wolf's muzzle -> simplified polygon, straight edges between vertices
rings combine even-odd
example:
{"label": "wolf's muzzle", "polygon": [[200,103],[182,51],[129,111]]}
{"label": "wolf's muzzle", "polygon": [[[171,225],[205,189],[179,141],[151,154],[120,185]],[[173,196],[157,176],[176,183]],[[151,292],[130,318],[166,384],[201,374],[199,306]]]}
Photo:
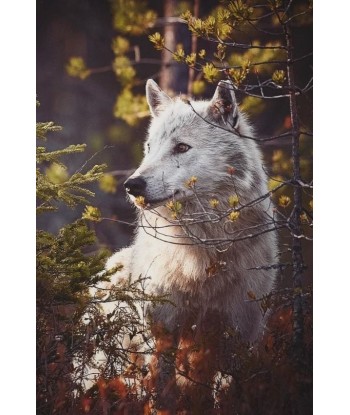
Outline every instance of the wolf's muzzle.
{"label": "wolf's muzzle", "polygon": [[127,192],[131,195],[136,196],[134,197],[140,196],[144,196],[145,194],[146,185],[146,181],[141,177],[138,177],[134,178],[130,178],[124,182],[124,186]]}

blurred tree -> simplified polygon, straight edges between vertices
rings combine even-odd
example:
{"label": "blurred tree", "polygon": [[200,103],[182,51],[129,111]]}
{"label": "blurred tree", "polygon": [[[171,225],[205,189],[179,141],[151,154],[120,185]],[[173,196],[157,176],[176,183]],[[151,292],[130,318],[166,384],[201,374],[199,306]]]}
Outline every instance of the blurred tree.
{"label": "blurred tree", "polygon": [[[176,46],[180,43],[187,49],[189,48],[190,44],[189,45],[190,36],[183,23],[179,17],[181,9],[179,6],[179,2],[175,0],[164,0],[164,42],[170,50],[175,50]],[[188,75],[187,66],[181,65],[173,59],[173,55],[168,50],[162,49],[162,60],[159,81],[160,87],[170,95],[180,92],[187,93],[187,83]]]}

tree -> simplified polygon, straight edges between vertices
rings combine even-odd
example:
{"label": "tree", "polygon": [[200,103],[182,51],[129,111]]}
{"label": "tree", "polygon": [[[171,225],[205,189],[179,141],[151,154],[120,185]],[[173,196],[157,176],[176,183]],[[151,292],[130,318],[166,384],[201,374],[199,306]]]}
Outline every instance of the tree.
{"label": "tree", "polygon": [[[130,363],[130,350],[123,346],[125,337],[132,338],[136,333],[142,334],[146,327],[137,305],[147,302],[158,302],[157,298],[145,294],[142,278],[134,282],[126,281],[123,285],[115,286],[111,285],[107,295],[99,287],[99,283],[109,281],[111,275],[119,271],[118,267],[108,272],[104,270],[109,251],[99,247],[94,233],[89,227],[89,222],[97,222],[101,220],[101,214],[98,208],[87,205],[81,219],[65,225],[56,235],[38,228],[37,233],[37,414],[58,413],[85,414],[86,408],[94,406],[97,411],[106,406],[105,399],[100,394],[96,400],[97,387],[103,388],[105,378],[109,379],[114,398],[123,399],[126,395],[125,388],[119,380],[120,375]],[[62,162],[62,158],[84,151],[86,145],[80,144],[49,152],[42,144],[37,147],[37,214],[48,212],[53,216],[62,204],[75,208],[81,204],[87,204],[94,193],[86,186],[103,179],[105,166],[98,164],[84,172],[85,165],[69,176],[66,165]],[[47,134],[60,131],[60,127],[51,122],[37,122],[37,138],[45,142]],[[113,302],[116,306],[114,311],[106,316],[99,305]],[[94,360],[94,355],[98,352],[109,357],[99,362]],[[84,395],[89,386],[93,386],[88,395]]]}

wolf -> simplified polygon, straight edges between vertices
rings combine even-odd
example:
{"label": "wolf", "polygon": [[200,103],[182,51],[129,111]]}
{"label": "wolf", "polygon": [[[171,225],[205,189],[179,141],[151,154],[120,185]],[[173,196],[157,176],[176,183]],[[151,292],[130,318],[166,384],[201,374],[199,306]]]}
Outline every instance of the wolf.
{"label": "wolf", "polygon": [[277,252],[277,240],[274,221],[274,208],[269,196],[266,174],[260,149],[255,139],[254,131],[245,114],[240,111],[235,95],[233,85],[228,81],[220,81],[211,100],[189,101],[180,97],[171,98],[152,80],[147,80],[146,95],[151,114],[151,120],[144,146],[144,158],[137,170],[124,183],[129,200],[138,208],[138,226],[133,243],[110,257],[106,265],[107,270],[121,264],[124,268],[112,277],[112,285],[129,276],[149,278],[148,290],[153,293],[169,295],[169,301],[152,308],[149,312],[153,325],[171,335],[171,343],[177,347],[181,344],[181,336],[185,333],[201,333],[205,339],[211,327],[216,332],[212,342],[216,342],[218,327],[231,327],[238,331],[245,341],[253,343],[258,339],[264,329],[264,316],[257,300],[273,290],[276,275],[274,269],[268,269],[268,265],[276,262]]}

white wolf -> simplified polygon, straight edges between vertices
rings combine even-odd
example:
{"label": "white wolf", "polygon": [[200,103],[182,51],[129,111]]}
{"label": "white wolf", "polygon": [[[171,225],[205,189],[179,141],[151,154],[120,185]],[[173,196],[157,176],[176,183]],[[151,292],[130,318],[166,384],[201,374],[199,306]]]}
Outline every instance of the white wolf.
{"label": "white wolf", "polygon": [[[105,268],[110,269],[121,263],[125,267],[113,276],[111,283],[116,284],[120,278],[143,276],[151,278],[147,289],[156,294],[169,294],[170,302],[158,306],[151,311],[152,322],[161,325],[179,343],[182,328],[202,329],[202,336],[208,329],[208,323],[237,328],[245,340],[252,342],[257,339],[264,325],[264,319],[258,302],[251,299],[260,298],[270,292],[274,285],[275,271],[264,266],[276,263],[277,243],[273,220],[273,207],[270,200],[261,153],[253,136],[253,131],[246,118],[239,110],[232,86],[229,82],[221,81],[210,101],[186,101],[179,98],[172,99],[162,91],[154,81],[148,80],[146,87],[146,95],[152,116],[147,139],[144,146],[144,158],[140,166],[124,184],[131,200],[139,206],[139,224],[133,245],[115,253],[108,261]],[[105,304],[106,312],[114,306]]]}
{"label": "white wolf", "polygon": [[[153,318],[158,321],[168,330],[172,331],[189,318],[193,325],[198,325],[209,311],[216,311],[226,323],[233,327],[237,327],[245,339],[253,341],[257,338],[263,326],[263,318],[258,302],[248,301],[248,293],[260,298],[270,292],[274,284],[275,274],[274,270],[252,269],[275,263],[277,251],[276,232],[265,232],[272,227],[273,207],[268,197],[262,198],[256,203],[251,202],[268,193],[266,173],[263,166],[261,152],[253,138],[253,131],[246,118],[239,110],[231,83],[220,81],[211,101],[194,101],[190,103],[178,98],[173,100],[161,90],[153,80],[147,80],[146,95],[152,116],[147,139],[144,146],[144,158],[140,166],[124,184],[132,202],[137,196],[142,196],[146,208],[139,211],[139,226],[133,245],[114,254],[107,262],[107,270],[119,263],[124,265],[123,271],[116,274],[114,280],[130,274],[135,277],[150,277],[149,289],[156,293],[169,293],[171,302],[176,305],[166,304],[153,311]],[[165,205],[170,201],[180,201],[182,214],[190,219],[176,227],[172,211]],[[224,212],[232,206],[232,196],[238,196],[240,216],[233,222],[219,214],[215,216],[216,211]],[[224,240],[231,242],[222,248]],[[195,215],[203,219],[197,221]]]}

